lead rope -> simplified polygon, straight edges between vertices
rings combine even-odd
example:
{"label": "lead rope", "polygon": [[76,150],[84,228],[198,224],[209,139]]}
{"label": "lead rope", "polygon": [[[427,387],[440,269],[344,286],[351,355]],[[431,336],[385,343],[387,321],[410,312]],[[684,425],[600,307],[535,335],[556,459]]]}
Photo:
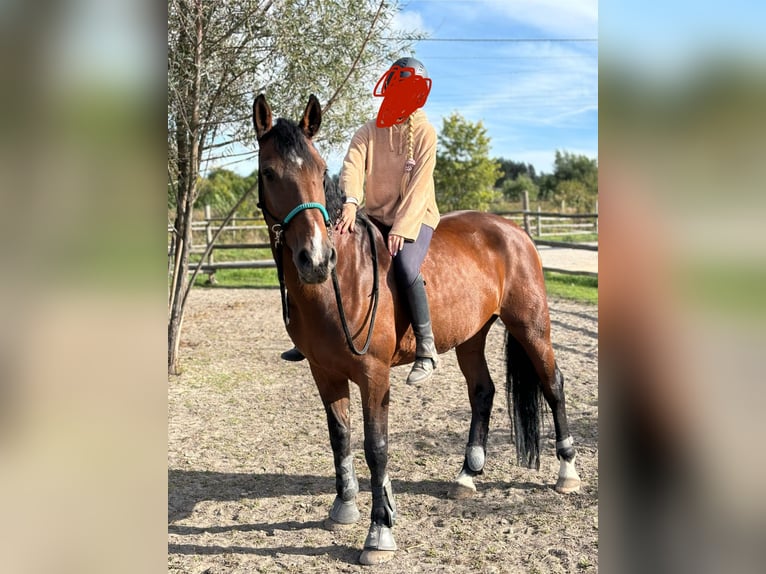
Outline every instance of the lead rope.
{"label": "lead rope", "polygon": [[341,322],[348,345],[353,354],[360,356],[365,354],[368,350],[371,342],[376,316],[379,297],[379,275],[377,257],[377,251],[374,232],[371,223],[365,219],[360,219],[367,229],[370,240],[370,248],[373,266],[373,290],[372,294],[373,302],[373,306],[370,320],[370,324],[365,344],[361,350],[357,349],[354,344],[352,335],[350,332],[340,294],[340,289],[335,268],[334,267],[331,274],[335,296]]}

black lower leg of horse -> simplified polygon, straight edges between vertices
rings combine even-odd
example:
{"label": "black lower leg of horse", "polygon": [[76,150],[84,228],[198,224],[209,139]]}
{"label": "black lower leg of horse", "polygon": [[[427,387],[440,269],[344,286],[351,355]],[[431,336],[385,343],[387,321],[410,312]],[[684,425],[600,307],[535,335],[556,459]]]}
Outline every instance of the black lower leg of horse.
{"label": "black lower leg of horse", "polygon": [[470,401],[472,409],[472,416],[471,423],[463,467],[463,471],[470,472],[473,476],[482,474],[486,455],[486,445],[488,437],[489,425],[495,390],[495,386],[491,379],[471,385]]}
{"label": "black lower leg of horse", "polygon": [[557,366],[555,366],[554,381],[550,386],[544,386],[543,394],[551,409],[553,414],[555,432],[556,436],[556,453],[558,458],[570,461],[574,458],[575,454],[572,437],[570,436],[566,412],[566,404],[564,390],[564,379],[563,375]]}
{"label": "black lower leg of horse", "polygon": [[326,405],[326,410],[330,441],[332,447],[336,474],[336,494],[344,502],[353,501],[359,489],[354,467],[350,444],[349,405],[347,399]]}
{"label": "black lower leg of horse", "polygon": [[472,413],[471,423],[464,461],[461,475],[475,476],[482,474],[486,456],[486,446],[489,429],[489,424],[495,391],[495,386],[491,378],[484,354],[486,336],[494,320],[488,323],[483,330],[472,339],[456,349],[457,356],[459,365],[467,381],[469,397]]}
{"label": "black lower leg of horse", "polygon": [[365,456],[371,475],[371,487],[373,498],[371,514],[371,523],[392,527],[396,517],[396,510],[390,480],[387,474],[388,448],[388,405],[386,404],[376,409],[365,409],[364,417],[365,421],[365,435],[364,444]]}
{"label": "black lower leg of horse", "polygon": [[359,521],[359,513],[355,500],[359,487],[354,468],[351,450],[351,432],[349,410],[350,400],[348,380],[335,377],[326,373],[315,365],[310,365],[325,408],[330,441],[333,452],[336,480],[336,491],[337,495],[330,511],[329,517],[333,523],[344,524],[351,524]]}

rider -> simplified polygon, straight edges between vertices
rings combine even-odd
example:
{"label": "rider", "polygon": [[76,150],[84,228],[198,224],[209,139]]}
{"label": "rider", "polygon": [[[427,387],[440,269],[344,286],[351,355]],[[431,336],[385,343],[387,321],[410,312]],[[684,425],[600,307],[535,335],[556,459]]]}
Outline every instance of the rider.
{"label": "rider", "polygon": [[382,75],[373,92],[375,96],[384,97],[376,120],[367,122],[354,135],[344,160],[339,183],[347,198],[337,229],[342,233],[353,230],[357,207],[364,195],[366,213],[385,233],[398,285],[408,301],[416,345],[416,359],[406,382],[411,384],[426,381],[438,363],[424,281],[420,269],[440,217],[436,202],[433,174],[436,158],[437,133],[421,109],[430,93],[431,83],[424,65],[416,58],[406,57],[398,60]]}
{"label": "rider", "polygon": [[[364,195],[366,213],[386,235],[397,283],[408,302],[416,344],[416,359],[407,380],[409,384],[421,383],[429,379],[438,363],[424,281],[420,269],[440,217],[436,202],[433,174],[436,158],[436,132],[421,109],[430,93],[431,83],[424,65],[416,58],[406,57],[398,60],[382,75],[373,92],[375,96],[384,98],[377,117],[361,126],[353,137],[343,163],[339,184],[347,199],[336,228],[341,234],[356,229],[354,224],[358,206]],[[285,360],[302,360],[302,353],[296,348],[281,354]]]}

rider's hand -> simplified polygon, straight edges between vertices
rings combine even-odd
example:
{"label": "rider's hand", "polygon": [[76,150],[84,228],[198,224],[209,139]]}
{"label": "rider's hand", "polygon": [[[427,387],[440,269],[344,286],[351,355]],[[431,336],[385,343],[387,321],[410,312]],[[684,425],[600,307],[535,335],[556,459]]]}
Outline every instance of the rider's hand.
{"label": "rider's hand", "polygon": [[355,224],[357,208],[357,205],[349,202],[344,204],[341,216],[336,224],[335,229],[343,235],[346,231],[355,232]]}
{"label": "rider's hand", "polygon": [[403,248],[405,241],[404,237],[397,235],[393,234],[389,234],[388,239],[388,248],[390,253],[392,257],[396,256],[399,251]]}

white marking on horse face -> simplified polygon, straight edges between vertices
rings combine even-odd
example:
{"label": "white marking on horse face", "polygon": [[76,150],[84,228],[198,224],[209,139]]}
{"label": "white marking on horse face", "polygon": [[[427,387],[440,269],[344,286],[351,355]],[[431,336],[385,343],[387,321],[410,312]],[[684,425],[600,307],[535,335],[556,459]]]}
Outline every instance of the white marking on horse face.
{"label": "white marking on horse face", "polygon": [[323,242],[321,230],[317,223],[313,221],[311,240],[311,255],[312,263],[316,266],[323,264],[323,254],[322,250],[323,246]]}
{"label": "white marking on horse face", "polygon": [[302,158],[293,150],[288,154],[287,158],[290,162],[294,164],[299,168],[301,168],[303,164],[303,158]]}

